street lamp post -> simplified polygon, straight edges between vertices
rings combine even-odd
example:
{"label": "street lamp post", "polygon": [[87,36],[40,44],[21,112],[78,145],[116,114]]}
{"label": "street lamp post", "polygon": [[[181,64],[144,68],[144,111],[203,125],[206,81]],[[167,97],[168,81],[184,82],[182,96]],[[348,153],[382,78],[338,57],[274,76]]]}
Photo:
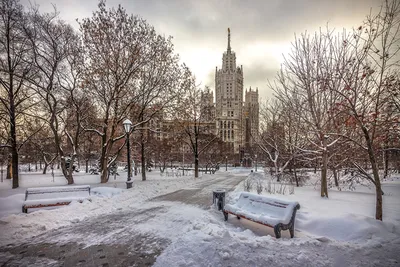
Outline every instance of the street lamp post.
{"label": "street lamp post", "polygon": [[227,156],[225,157],[226,159],[226,172],[227,170]]}
{"label": "street lamp post", "polygon": [[185,153],[184,149],[185,149],[184,145],[182,145],[182,175],[184,176],[185,175],[184,172],[184,158],[185,160],[184,155],[184,151]]}
{"label": "street lamp post", "polygon": [[132,122],[128,119],[124,120],[123,124],[126,135],[127,141],[127,164],[128,170],[127,179],[126,186],[127,184],[127,189],[132,188],[132,185],[133,181],[131,181],[131,171],[130,152],[130,141],[129,134],[132,126]]}
{"label": "street lamp post", "polygon": [[257,172],[257,154],[255,154],[255,172]]}

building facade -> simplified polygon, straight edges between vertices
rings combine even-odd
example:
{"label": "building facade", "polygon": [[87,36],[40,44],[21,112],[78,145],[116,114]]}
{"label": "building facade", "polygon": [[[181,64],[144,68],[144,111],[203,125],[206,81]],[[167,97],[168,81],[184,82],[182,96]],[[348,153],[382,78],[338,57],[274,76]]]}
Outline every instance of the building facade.
{"label": "building facade", "polygon": [[232,51],[230,43],[230,30],[228,27],[228,40],[227,51],[223,53],[221,70],[216,67],[215,78],[215,111],[216,131],[220,138],[226,142],[231,143],[235,153],[242,153],[250,148],[258,134],[259,122],[259,113],[258,90],[246,89],[245,100],[243,102],[243,82],[244,78],[242,66],[238,67],[236,64],[236,54]]}

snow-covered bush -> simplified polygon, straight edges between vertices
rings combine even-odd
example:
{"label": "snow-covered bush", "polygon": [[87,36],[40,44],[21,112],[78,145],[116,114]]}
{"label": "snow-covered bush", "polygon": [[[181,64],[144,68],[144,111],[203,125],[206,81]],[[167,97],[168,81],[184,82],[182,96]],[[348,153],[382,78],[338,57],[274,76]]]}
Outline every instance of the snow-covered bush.
{"label": "snow-covered bush", "polygon": [[293,195],[294,193],[295,188],[294,185],[290,185],[289,188],[289,195]]}
{"label": "snow-covered bush", "polygon": [[265,188],[268,193],[272,194],[272,191],[271,180],[268,180],[266,188]]}
{"label": "snow-covered bush", "polygon": [[261,180],[262,179],[257,179],[256,182],[256,189],[258,194],[262,194],[261,193],[263,190],[263,184]]}
{"label": "snow-covered bush", "polygon": [[244,182],[244,190],[248,192],[250,192],[252,188],[253,183],[252,178],[247,178]]}
{"label": "snow-covered bush", "polygon": [[282,184],[280,184],[280,186],[278,190],[277,189],[276,193],[279,194],[285,195],[286,189],[286,185]]}

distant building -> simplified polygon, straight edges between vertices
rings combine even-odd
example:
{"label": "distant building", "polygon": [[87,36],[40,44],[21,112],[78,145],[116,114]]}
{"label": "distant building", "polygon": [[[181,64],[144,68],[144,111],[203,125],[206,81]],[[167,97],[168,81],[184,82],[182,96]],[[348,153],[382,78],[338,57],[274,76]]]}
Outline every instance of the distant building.
{"label": "distant building", "polygon": [[[230,31],[228,28],[228,42],[227,51],[223,53],[221,70],[216,67],[215,78],[215,104],[213,91],[208,87],[203,90],[200,97],[201,121],[202,132],[206,134],[215,133],[220,139],[229,144],[235,154],[240,154],[240,159],[245,166],[250,166],[254,154],[251,150],[258,135],[259,129],[259,99],[258,88],[254,89],[250,88],[243,92],[243,66],[236,67],[236,54],[231,50],[230,41]],[[175,122],[171,120],[165,120],[162,114],[150,120],[151,128],[158,130],[153,132],[157,140],[162,140],[175,137],[174,126]],[[185,147],[186,151],[190,147]],[[180,149],[179,146],[176,150]]]}
{"label": "distant building", "polygon": [[259,113],[258,90],[246,89],[245,100],[243,102],[243,66],[236,67],[236,54],[231,50],[230,39],[230,30],[228,27],[228,40],[227,51],[223,53],[221,70],[216,67],[215,78],[215,111],[216,131],[220,138],[225,141],[233,144],[234,153],[249,153],[249,150],[258,134],[259,126]]}

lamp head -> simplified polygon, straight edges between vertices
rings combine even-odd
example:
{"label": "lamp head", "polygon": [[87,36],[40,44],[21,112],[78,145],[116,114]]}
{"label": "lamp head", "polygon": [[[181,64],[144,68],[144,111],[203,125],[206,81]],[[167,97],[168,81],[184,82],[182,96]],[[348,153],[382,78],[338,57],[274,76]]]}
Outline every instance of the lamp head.
{"label": "lamp head", "polygon": [[123,122],[124,129],[126,133],[129,133],[131,129],[132,125],[132,123],[129,119],[125,119]]}

